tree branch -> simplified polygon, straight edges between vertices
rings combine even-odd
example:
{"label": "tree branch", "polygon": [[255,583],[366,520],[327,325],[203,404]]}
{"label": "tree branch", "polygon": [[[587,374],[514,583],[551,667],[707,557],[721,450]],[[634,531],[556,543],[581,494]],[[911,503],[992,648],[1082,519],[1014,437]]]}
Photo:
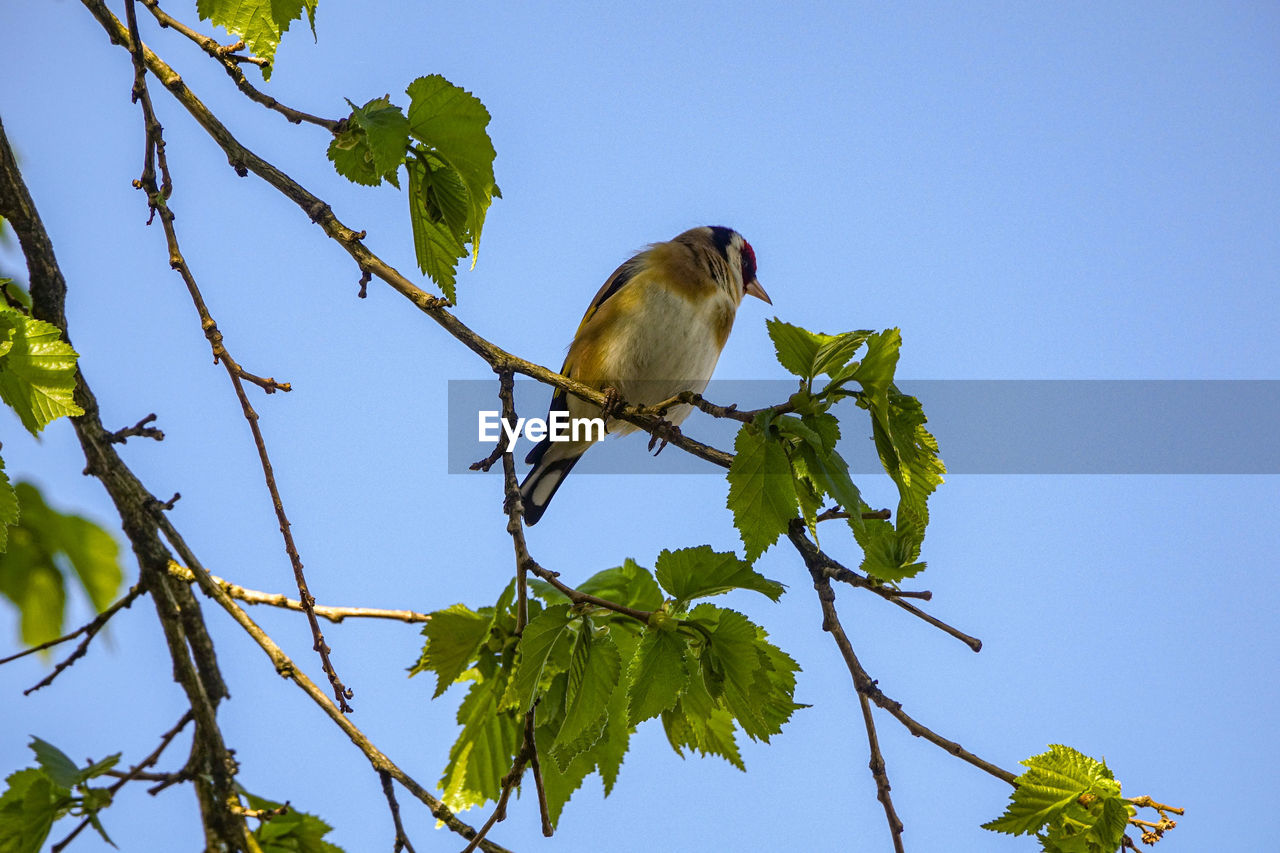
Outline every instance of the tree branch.
{"label": "tree branch", "polygon": [[[82,374],[77,370],[74,400],[85,412],[71,419],[87,459],[86,471],[100,479],[120,514],[122,526],[139,562],[141,588],[151,594],[174,666],[173,676],[187,695],[197,727],[192,749],[192,766],[197,768],[196,789],[205,825],[207,849],[229,853],[243,846],[249,830],[225,805],[235,798],[233,763],[216,722],[216,706],[227,694],[198,604],[186,586],[167,577],[168,554],[156,533],[155,499],[118,456],[100,418],[98,404]],[[69,344],[65,312],[66,284],[53,253],[52,244],[19,173],[11,148],[0,122],[0,213],[13,227],[27,261],[33,316],[57,326]]]}
{"label": "tree branch", "polygon": [[[817,571],[833,579],[869,590],[969,646],[975,653],[982,649],[982,640],[964,633],[903,600],[904,594],[873,581],[849,569],[828,556],[814,545],[805,534],[803,522],[799,519],[794,519],[789,527],[788,536],[811,571]],[[931,594],[918,594],[912,597],[931,598]]]}
{"label": "tree branch", "polygon": [[[470,839],[476,834],[476,830],[458,818],[449,808],[386,756],[289,657],[214,580],[167,517],[159,518],[160,529],[194,577],[202,592],[211,598],[241,626],[271,660],[277,673],[291,681],[318,705],[368,759],[375,772],[385,771],[416,798],[427,806],[433,816],[456,833]],[[510,853],[505,848],[485,840],[480,848],[493,853]]]}
{"label": "tree branch", "polygon": [[[376,618],[413,623],[430,622],[430,614],[407,610],[398,610],[374,608],[314,605],[313,610],[318,617],[324,618],[336,624],[348,618]],[[267,605],[300,612],[305,612],[300,601],[289,598],[282,593],[268,593],[245,588],[212,574],[210,579],[220,586],[232,598],[253,605]],[[189,584],[195,582],[195,574],[188,569],[172,562],[168,568],[171,575]]]}

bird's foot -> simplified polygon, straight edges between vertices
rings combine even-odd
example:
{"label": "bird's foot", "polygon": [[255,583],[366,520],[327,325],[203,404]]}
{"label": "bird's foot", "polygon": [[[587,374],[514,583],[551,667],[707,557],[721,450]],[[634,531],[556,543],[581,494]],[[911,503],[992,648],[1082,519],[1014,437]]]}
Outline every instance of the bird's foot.
{"label": "bird's foot", "polygon": [[660,418],[655,424],[647,448],[657,456],[665,448],[670,440],[682,436],[678,426],[668,421]]}
{"label": "bird's foot", "polygon": [[619,392],[613,387],[606,387],[604,390],[605,400],[601,410],[601,415],[607,430],[609,421],[616,418],[617,415],[622,409],[624,402]]}

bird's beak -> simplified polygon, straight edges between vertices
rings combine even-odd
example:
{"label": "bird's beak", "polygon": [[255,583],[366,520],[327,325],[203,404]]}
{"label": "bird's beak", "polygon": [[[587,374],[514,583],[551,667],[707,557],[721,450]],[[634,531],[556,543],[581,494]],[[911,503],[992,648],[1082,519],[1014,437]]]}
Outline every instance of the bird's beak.
{"label": "bird's beak", "polygon": [[744,289],[745,293],[756,297],[772,305],[771,299],[757,280],[754,279],[746,285]]}

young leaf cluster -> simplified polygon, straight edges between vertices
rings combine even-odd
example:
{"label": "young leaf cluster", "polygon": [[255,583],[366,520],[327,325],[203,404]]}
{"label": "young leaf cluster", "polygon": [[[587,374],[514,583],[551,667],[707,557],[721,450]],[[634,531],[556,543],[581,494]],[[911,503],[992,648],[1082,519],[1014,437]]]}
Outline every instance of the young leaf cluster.
{"label": "young leaf cluster", "polygon": [[36,755],[37,766],[16,771],[7,777],[5,790],[0,796],[0,849],[6,853],[39,853],[55,822],[66,815],[87,819],[108,843],[112,843],[98,817],[99,812],[111,804],[112,796],[106,788],[91,786],[88,782],[112,769],[120,759],[119,753],[80,768],[61,750],[37,737],[32,737],[30,747]]}
{"label": "young leaf cluster", "polygon": [[1105,764],[1066,746],[1050,745],[1048,751],[1020,762],[1028,769],[1016,781],[1010,804],[1000,817],[983,825],[985,829],[1014,835],[1035,834],[1045,853],[1113,853],[1120,847],[1128,821],[1136,811],[1121,795],[1121,785]]}
{"label": "young leaf cluster", "polygon": [[767,633],[739,612],[696,601],[735,589],[751,589],[777,601],[784,589],[730,553],[719,553],[703,546],[660,553],[653,573],[632,561],[589,577],[576,591],[628,610],[574,602],[548,583],[530,580],[529,622],[517,637],[513,586],[508,586],[494,607],[473,611],[459,604],[435,613],[424,631],[427,641],[413,672],[435,671],[437,697],[455,682],[471,683],[456,717],[462,728],[440,782],[448,805],[458,810],[495,800],[522,744],[525,714],[533,710],[535,739],[551,820],[556,823],[567,800],[591,772],[599,772],[607,796],[615,784],[633,731],[646,720],[659,717],[674,750],[718,755],[742,769],[734,731],[767,742],[799,706],[793,700],[797,663],[767,640]]}
{"label": "young leaf cluster", "polygon": [[[728,472],[728,503],[743,541],[748,560],[754,560],[780,538],[796,515],[801,516],[816,540],[818,512],[827,498],[844,508],[854,537],[865,553],[861,570],[888,583],[918,574],[926,565],[918,560],[928,518],[927,499],[941,482],[944,469],[935,439],[924,427],[926,420],[918,400],[897,390],[893,380],[902,338],[897,328],[881,332],[857,331],[833,335],[812,332],[776,319],[767,322],[779,364],[801,380],[801,388],[789,399],[789,413],[766,409],[741,428],[735,441],[736,456]],[[861,518],[867,508],[837,447],[842,427],[832,408],[843,398],[851,398],[870,415],[872,433],[882,465],[899,489],[896,523]]]}
{"label": "young leaf cluster", "polygon": [[[113,537],[97,525],[79,516],[61,513],[48,506],[37,489],[29,483],[19,481],[13,492],[20,511],[20,523],[10,530],[7,550],[0,554],[0,593],[19,608],[22,639],[27,645],[35,645],[60,636],[63,632],[67,577],[74,577],[84,590],[97,611],[106,608],[118,594],[123,576],[119,558],[119,546]],[[0,491],[0,510],[5,503]]]}
{"label": "young leaf cluster", "polygon": [[492,172],[496,152],[486,129],[491,115],[479,99],[436,74],[415,79],[405,91],[410,100],[407,114],[387,96],[374,99],[359,107],[349,101],[352,111],[343,130],[332,140],[327,153],[337,172],[356,183],[373,187],[387,181],[399,188],[399,167],[406,166],[411,225],[418,266],[438,285],[450,300],[456,300],[456,263],[470,251],[474,266],[484,222],[493,198],[501,196]]}
{"label": "young leaf cluster", "polygon": [[265,817],[253,834],[263,853],[344,853],[343,848],[328,842],[323,837],[333,828],[318,817],[298,810],[290,805],[277,803],[243,791],[250,808],[270,815],[269,819]]}

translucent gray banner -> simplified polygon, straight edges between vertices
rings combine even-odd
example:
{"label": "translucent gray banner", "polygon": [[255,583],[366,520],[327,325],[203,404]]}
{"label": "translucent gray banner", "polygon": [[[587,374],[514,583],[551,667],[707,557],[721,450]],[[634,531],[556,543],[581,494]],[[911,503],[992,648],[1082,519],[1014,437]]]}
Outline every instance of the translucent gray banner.
{"label": "translucent gray banner", "polygon": [[[1280,380],[903,380],[899,389],[920,399],[950,474],[1280,474]],[[480,412],[490,412],[490,434],[496,434],[499,404],[496,380],[451,380],[448,389],[448,472],[467,473],[471,463],[488,455],[495,445],[479,441]],[[610,438],[587,452],[573,473],[648,474],[723,474],[719,468],[670,446],[655,458],[646,452],[647,434]],[[703,396],[716,403],[747,409],[782,403],[799,387],[791,380],[725,380],[712,382]],[[868,415],[846,400],[835,409],[844,431],[838,448],[855,474],[881,472],[872,441]],[[686,435],[730,452],[739,423],[693,412],[681,427]],[[515,382],[517,413],[523,418],[545,418],[552,390],[529,379]],[[521,436],[515,448],[519,462],[534,444]]]}

